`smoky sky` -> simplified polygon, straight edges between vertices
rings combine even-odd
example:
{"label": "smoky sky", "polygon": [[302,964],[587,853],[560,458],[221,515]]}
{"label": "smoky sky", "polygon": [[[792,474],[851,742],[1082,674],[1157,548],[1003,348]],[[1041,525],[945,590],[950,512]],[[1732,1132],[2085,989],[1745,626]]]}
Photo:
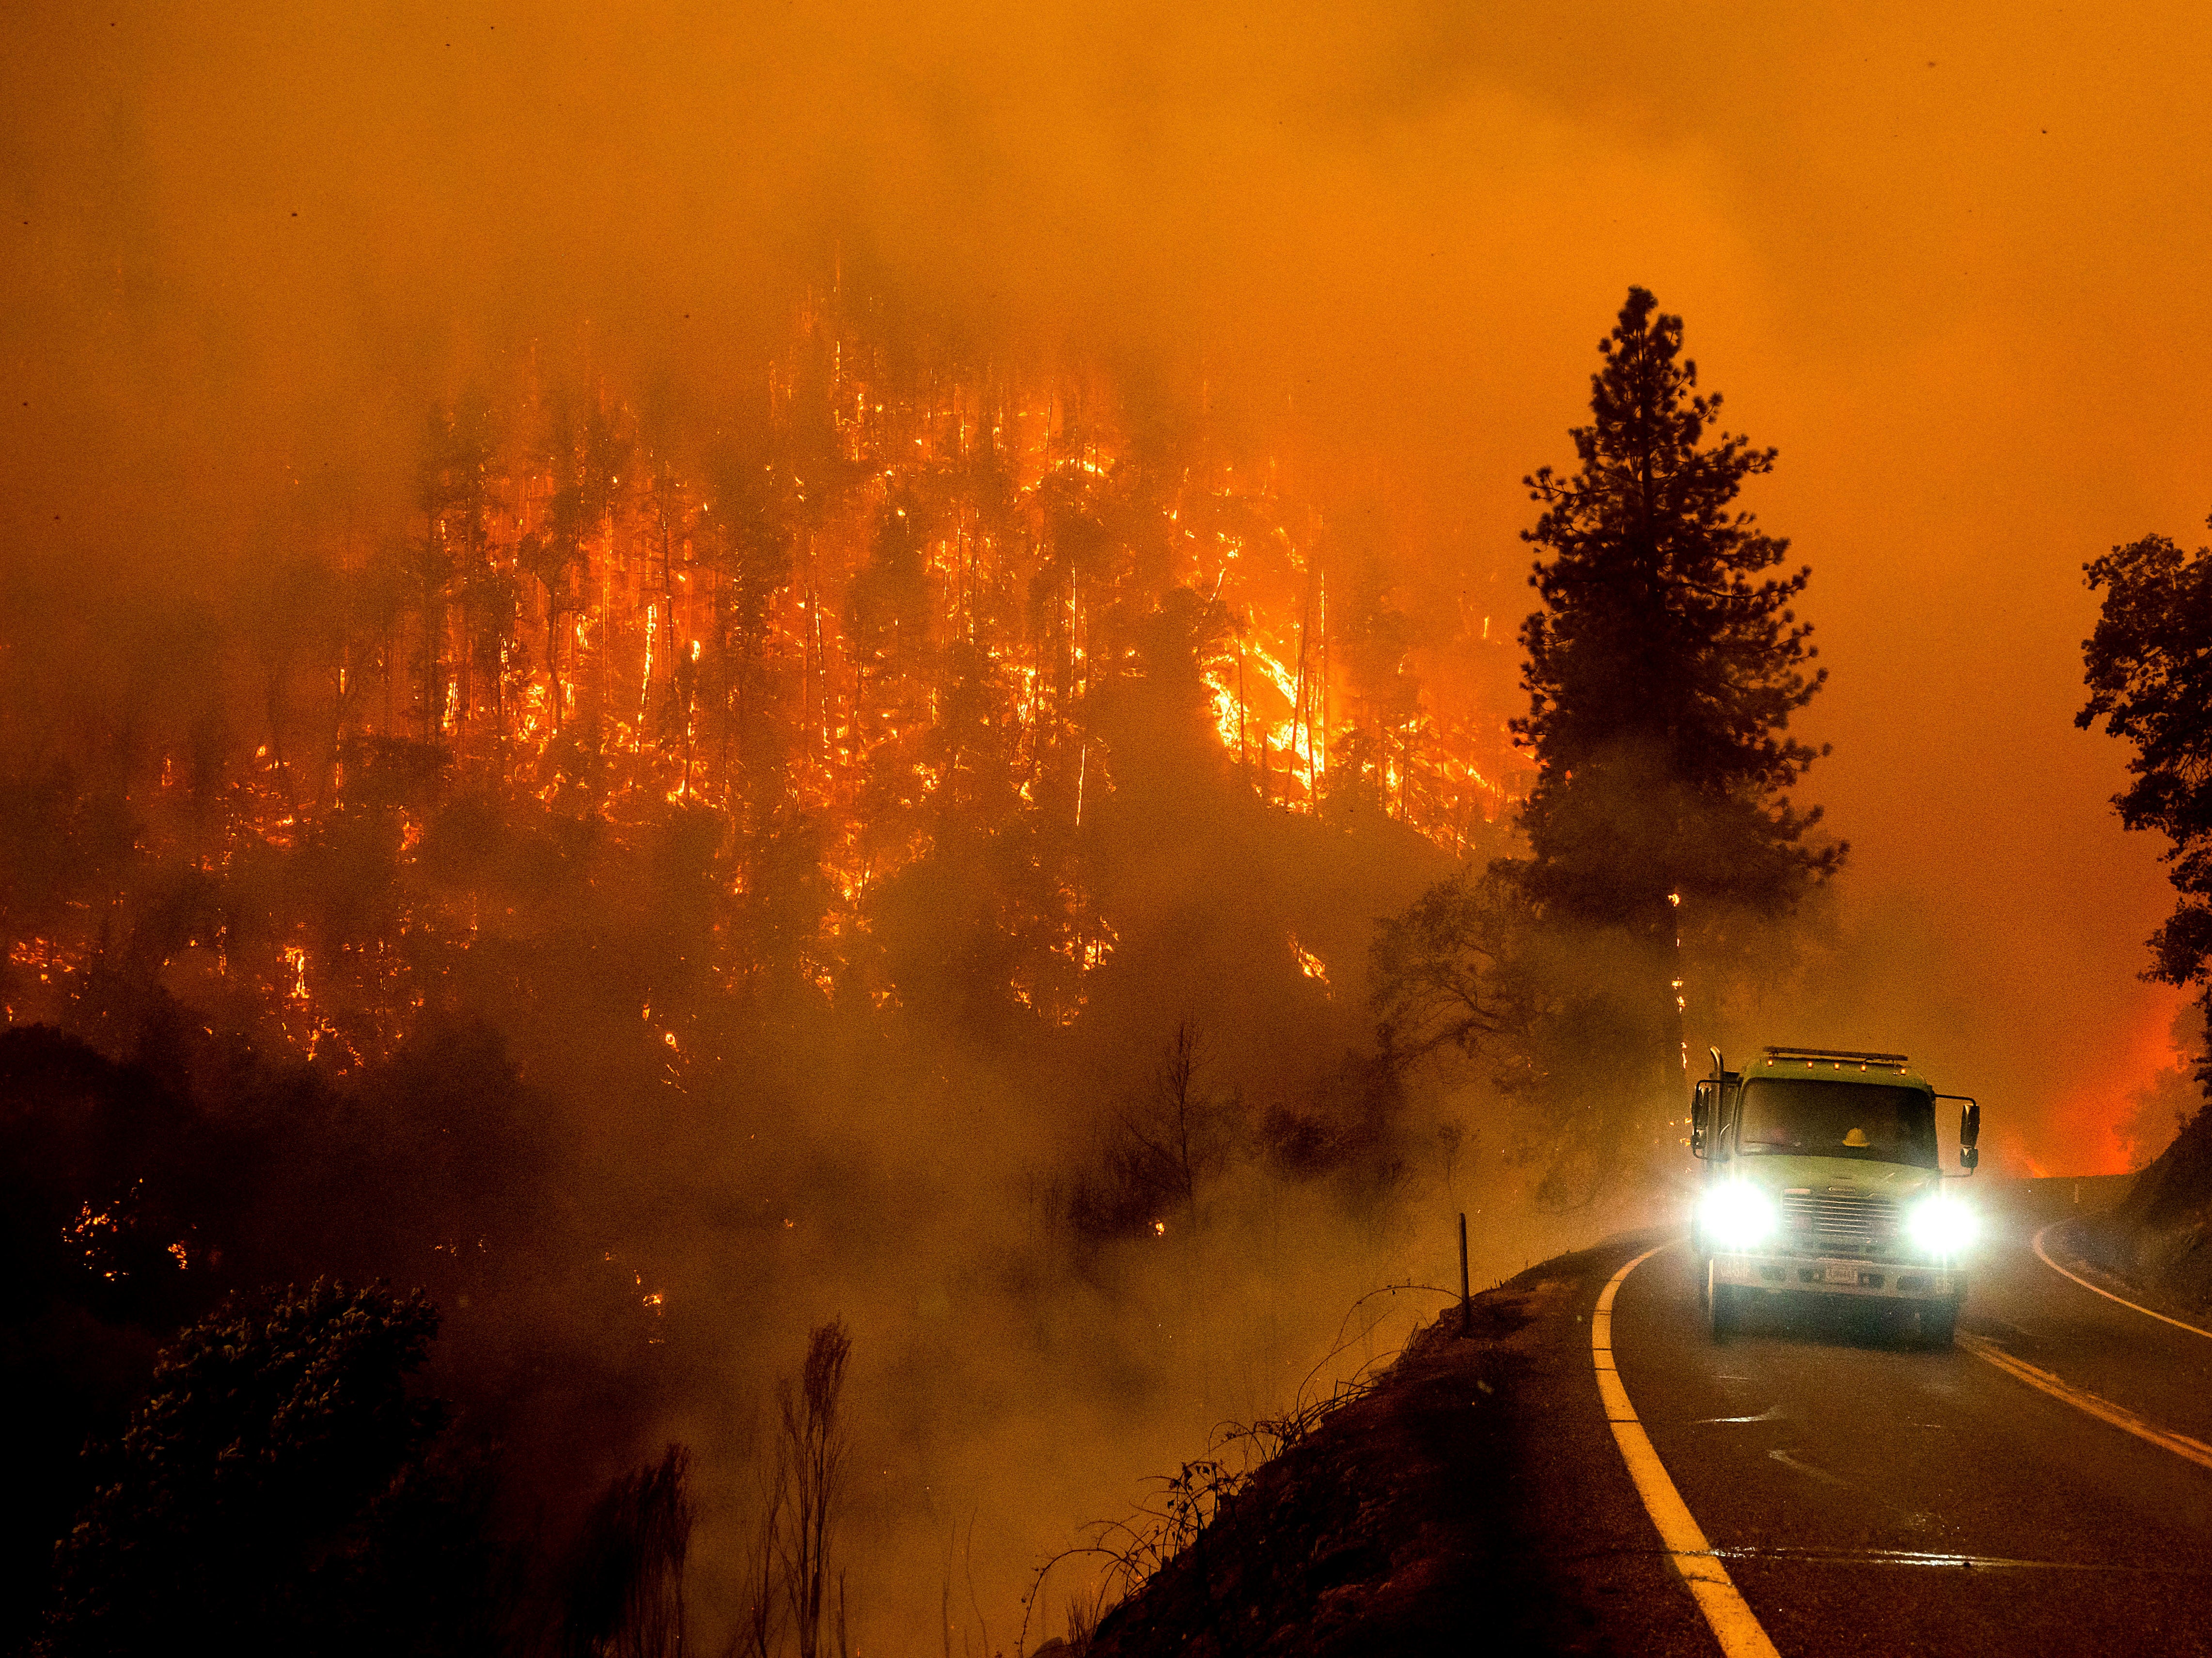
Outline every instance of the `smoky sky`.
{"label": "smoky sky", "polygon": [[[975,352],[1106,364],[1129,383],[1189,386],[1328,501],[1382,503],[1409,603],[1491,614],[1496,637],[1526,610],[1523,472],[1565,461],[1598,338],[1632,281],[1688,319],[1690,349],[1735,426],[1783,453],[1750,503],[1816,571],[1807,604],[1834,683],[1802,723],[1836,749],[1801,791],[1853,845],[1834,951],[1769,1035],[1905,1048],[1986,1104],[2001,1161],[2055,1169],[2114,1166],[2107,1119],[2166,1058],[2173,995],[2135,979],[2166,898],[2153,843],[2122,834],[2107,808],[2123,758],[2109,740],[2076,732],[2086,558],[2149,530],[2193,538],[2212,500],[2206,457],[2212,25],[2196,6],[1780,9],[1650,4],[1276,6],[818,4],[15,7],[0,59],[5,559],[10,582],[194,582],[295,515],[399,513],[425,405],[543,350],[643,389],[708,403],[810,285],[855,281]],[[1501,718],[1516,704],[1509,652],[1461,675]]]}

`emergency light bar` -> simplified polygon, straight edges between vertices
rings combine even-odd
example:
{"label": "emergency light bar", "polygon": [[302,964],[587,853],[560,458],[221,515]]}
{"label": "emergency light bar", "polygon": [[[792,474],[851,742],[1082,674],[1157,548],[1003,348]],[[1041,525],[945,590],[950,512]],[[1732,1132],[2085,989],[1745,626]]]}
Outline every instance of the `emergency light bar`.
{"label": "emergency light bar", "polygon": [[1769,1060],[1798,1060],[1893,1066],[1902,1069],[1909,1063],[1907,1056],[1901,1054],[1823,1050],[1812,1048],[1768,1045],[1764,1051]]}

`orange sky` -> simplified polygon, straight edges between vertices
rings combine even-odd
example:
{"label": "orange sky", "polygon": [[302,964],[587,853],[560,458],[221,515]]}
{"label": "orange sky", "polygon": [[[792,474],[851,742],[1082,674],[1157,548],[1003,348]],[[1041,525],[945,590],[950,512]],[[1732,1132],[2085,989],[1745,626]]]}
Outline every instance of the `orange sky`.
{"label": "orange sky", "polygon": [[1211,384],[1335,481],[1381,479],[1407,529],[1409,593],[1431,604],[1461,587],[1519,612],[1523,471],[1565,460],[1596,342],[1631,281],[1655,288],[1742,427],[1784,453],[1753,504],[1816,570],[1808,606],[1835,680],[1805,728],[1837,747],[1807,789],[1855,847],[1844,917],[1856,940],[1790,1036],[1907,1047],[1988,1106],[1992,1148],[2057,1169],[2112,1166],[2101,1116],[2161,1062],[2172,996],[2133,978],[2166,898],[2153,844],[2121,835],[2107,808],[2122,759],[2110,741],[2075,732],[2087,558],[2151,529],[2194,539],[2212,502],[2206,288],[2212,268],[2212,21],[2199,6],[1728,8],[1700,3],[1481,7],[779,3],[706,7],[398,5],[213,17],[204,6],[17,6],[0,76],[6,257],[0,264],[6,557],[158,569],[240,534],[296,475],[339,501],[392,494],[428,399],[534,337],[575,338],[634,380],[701,375],[779,320],[780,282],[829,248],[983,338],[1082,349]]}

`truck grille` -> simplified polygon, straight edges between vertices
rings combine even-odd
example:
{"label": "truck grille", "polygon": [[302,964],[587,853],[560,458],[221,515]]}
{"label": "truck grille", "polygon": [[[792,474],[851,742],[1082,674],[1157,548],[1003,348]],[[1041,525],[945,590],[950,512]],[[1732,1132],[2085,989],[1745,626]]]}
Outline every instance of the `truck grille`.
{"label": "truck grille", "polygon": [[1824,1248],[1847,1247],[1875,1248],[1893,1242],[1899,1232],[1898,1207],[1892,1198],[1839,1188],[1824,1192],[1794,1192],[1783,1193],[1781,1205],[1784,1226],[1796,1240]]}

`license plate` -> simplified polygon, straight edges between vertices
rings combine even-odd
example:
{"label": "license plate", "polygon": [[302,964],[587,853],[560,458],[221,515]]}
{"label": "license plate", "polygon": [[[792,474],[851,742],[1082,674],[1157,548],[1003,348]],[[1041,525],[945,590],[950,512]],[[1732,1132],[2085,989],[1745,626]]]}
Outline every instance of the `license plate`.
{"label": "license plate", "polygon": [[1860,1270],[1856,1264],[1830,1262],[1826,1265],[1826,1277],[1828,1283],[1832,1284],[1856,1286],[1859,1282]]}

